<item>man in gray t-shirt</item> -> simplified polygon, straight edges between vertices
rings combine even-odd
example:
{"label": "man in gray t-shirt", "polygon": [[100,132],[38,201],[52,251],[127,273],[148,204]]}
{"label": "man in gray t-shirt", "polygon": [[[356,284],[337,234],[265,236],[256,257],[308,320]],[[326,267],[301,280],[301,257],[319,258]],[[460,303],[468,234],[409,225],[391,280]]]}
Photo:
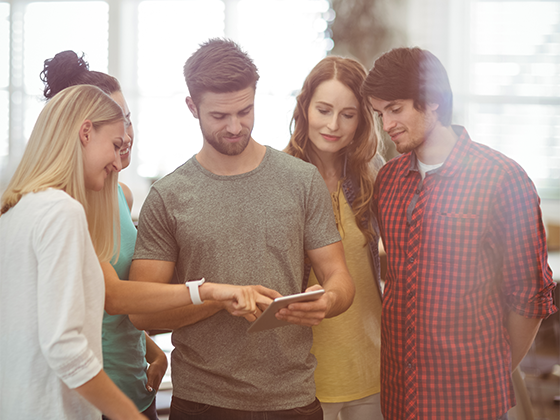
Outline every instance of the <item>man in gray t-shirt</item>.
{"label": "man in gray t-shirt", "polygon": [[199,153],[173,172],[154,184],[141,211],[137,243],[130,275],[131,280],[170,283],[173,278],[181,282],[204,278],[211,282],[253,286],[261,293],[273,297],[301,292],[305,254],[309,259],[326,293],[318,301],[291,305],[276,316],[295,324],[253,334],[247,334],[248,319],[232,316],[221,303],[212,301],[154,315],[131,315],[132,322],[140,329],[164,328],[174,330],[172,363],[173,397],[170,419],[249,418],[256,412],[267,412],[267,418],[322,419],[320,404],[316,401],[313,373],[316,362],[310,351],[312,343],[311,326],[345,311],[353,301],[354,287],[346,266],[339,234],[335,226],[330,197],[324,181],[314,166],[255,142],[251,136],[254,119],[253,105],[258,74],[252,60],[232,41],[213,39],[204,44],[186,61],[185,74],[190,94],[187,104],[194,117],[199,119],[204,141]]}

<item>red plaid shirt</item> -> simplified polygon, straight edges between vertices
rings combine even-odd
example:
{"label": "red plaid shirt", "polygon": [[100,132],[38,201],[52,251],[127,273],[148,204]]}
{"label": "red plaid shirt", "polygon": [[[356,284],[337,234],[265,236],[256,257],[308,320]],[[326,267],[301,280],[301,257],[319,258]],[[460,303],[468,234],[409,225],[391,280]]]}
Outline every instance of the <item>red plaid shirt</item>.
{"label": "red plaid shirt", "polygon": [[460,139],[441,167],[428,173],[422,182],[414,153],[405,154],[387,163],[377,177],[374,201],[388,260],[382,319],[382,409],[386,420],[434,419],[495,420],[515,404],[511,379],[511,356],[504,321],[509,309],[529,318],[544,318],[556,311],[551,297],[554,287],[551,270],[547,263],[547,252],[538,196],[533,184],[519,165],[496,151],[472,141],[463,127],[453,126]]}

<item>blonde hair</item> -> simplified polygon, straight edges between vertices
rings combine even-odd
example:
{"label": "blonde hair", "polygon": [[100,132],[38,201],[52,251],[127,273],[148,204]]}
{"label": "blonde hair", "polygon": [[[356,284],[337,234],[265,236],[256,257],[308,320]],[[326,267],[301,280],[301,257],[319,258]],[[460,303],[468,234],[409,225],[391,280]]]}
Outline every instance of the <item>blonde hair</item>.
{"label": "blonde hair", "polygon": [[83,147],[79,137],[79,130],[85,120],[91,121],[94,129],[98,130],[102,126],[125,120],[120,106],[100,89],[90,85],[80,85],[66,88],[48,102],[40,114],[34,127],[22,158],[1,199],[0,216],[16,205],[24,194],[41,191],[51,188],[63,190],[83,205],[86,214],[90,235],[97,254],[101,261],[110,261],[115,249],[119,249],[120,232],[117,193],[117,172],[111,172],[105,182],[104,188],[99,192],[87,190],[85,186]]}

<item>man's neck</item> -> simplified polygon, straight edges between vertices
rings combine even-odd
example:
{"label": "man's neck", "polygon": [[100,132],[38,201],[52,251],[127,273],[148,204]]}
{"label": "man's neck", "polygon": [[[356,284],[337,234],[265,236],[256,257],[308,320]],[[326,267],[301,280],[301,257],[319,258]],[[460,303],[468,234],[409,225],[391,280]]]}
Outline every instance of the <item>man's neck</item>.
{"label": "man's neck", "polygon": [[458,139],[458,138],[451,126],[442,126],[441,124],[437,124],[427,136],[423,144],[414,150],[414,151],[418,159],[426,165],[433,165],[443,163],[450,154]]}
{"label": "man's neck", "polygon": [[243,152],[237,155],[231,156],[220,153],[204,140],[202,150],[195,156],[199,164],[209,171],[217,175],[230,176],[237,175],[249,172],[257,168],[262,161],[266,152],[266,148],[255,141],[251,138],[247,146]]}

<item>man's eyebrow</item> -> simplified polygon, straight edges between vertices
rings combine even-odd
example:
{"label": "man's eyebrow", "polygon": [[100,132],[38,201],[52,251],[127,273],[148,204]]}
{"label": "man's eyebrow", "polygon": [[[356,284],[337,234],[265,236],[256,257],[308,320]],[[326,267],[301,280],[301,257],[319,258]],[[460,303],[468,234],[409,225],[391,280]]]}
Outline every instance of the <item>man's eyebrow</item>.
{"label": "man's eyebrow", "polygon": [[[387,105],[383,107],[383,110],[385,110],[399,103],[398,100],[393,100],[395,101],[390,101]],[[374,108],[373,108],[374,111],[379,113],[382,112],[378,110]]]}
{"label": "man's eyebrow", "polygon": [[251,104],[249,105],[245,108],[238,112],[242,113],[246,111],[250,111],[254,106],[254,104]]}
{"label": "man's eyebrow", "polygon": [[399,101],[397,100],[392,100],[394,101],[391,101],[383,108],[386,109],[399,103]]}
{"label": "man's eyebrow", "polygon": [[[209,113],[214,116],[225,116],[229,114],[217,111],[210,111]],[[242,113],[246,111],[250,111],[254,106],[254,104],[251,104],[239,111],[238,112],[238,113]]]}

